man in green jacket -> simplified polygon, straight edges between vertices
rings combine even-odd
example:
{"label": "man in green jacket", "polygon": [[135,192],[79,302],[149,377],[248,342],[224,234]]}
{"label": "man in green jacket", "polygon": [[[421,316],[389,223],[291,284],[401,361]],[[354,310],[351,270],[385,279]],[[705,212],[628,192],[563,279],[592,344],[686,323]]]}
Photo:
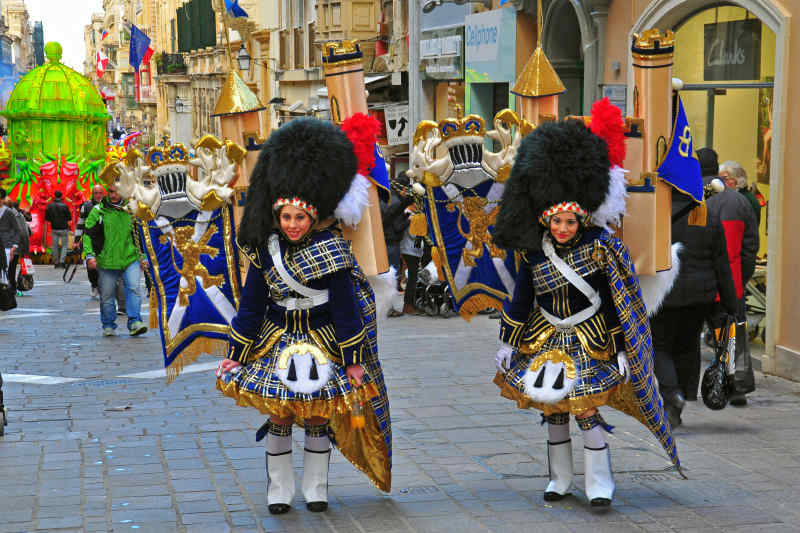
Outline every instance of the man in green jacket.
{"label": "man in green jacket", "polygon": [[[141,319],[140,312],[141,297],[140,292],[140,253],[133,240],[131,215],[124,208],[124,203],[114,184],[107,186],[108,195],[91,210],[86,220],[83,238],[83,246],[88,268],[97,268],[101,305],[101,319],[104,336],[115,336],[116,320],[115,288],[120,277],[123,282],[126,300],[127,324],[131,336],[141,335],[148,330]],[[99,234],[99,228],[93,230],[98,224],[102,224],[102,238]],[[101,238],[103,243],[99,253],[94,249],[99,247]]]}

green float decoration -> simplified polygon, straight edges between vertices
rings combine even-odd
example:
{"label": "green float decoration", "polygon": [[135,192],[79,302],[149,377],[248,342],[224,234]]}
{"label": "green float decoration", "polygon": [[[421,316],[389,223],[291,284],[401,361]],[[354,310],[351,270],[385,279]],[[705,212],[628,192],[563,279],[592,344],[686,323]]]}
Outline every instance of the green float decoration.
{"label": "green float decoration", "polygon": [[89,79],[61,63],[62,47],[58,42],[49,42],[45,47],[47,62],[21,78],[9,97],[6,107],[0,114],[8,120],[8,177],[3,179],[2,185],[23,208],[30,209],[32,217],[31,251],[35,253],[44,251],[47,247],[47,237],[44,233],[44,210],[57,190],[62,191],[64,200],[73,212],[73,230],[80,204],[88,198],[93,184],[98,183],[98,169],[104,165],[106,154],[106,126],[110,116],[99,92]]}

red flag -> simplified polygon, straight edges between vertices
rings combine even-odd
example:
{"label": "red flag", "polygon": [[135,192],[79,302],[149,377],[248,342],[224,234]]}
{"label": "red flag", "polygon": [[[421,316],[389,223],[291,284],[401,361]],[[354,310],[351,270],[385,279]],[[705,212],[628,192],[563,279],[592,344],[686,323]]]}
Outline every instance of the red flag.
{"label": "red flag", "polygon": [[109,59],[102,51],[98,50],[96,53],[96,64],[97,74],[98,78],[101,78],[107,66]]}

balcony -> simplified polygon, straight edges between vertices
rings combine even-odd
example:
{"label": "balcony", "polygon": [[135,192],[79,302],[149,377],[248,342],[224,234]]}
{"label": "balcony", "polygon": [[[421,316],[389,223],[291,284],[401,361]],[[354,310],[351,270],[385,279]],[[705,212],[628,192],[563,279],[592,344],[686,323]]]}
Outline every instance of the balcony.
{"label": "balcony", "polygon": [[170,54],[164,53],[159,56],[156,63],[157,71],[158,75],[186,74],[187,70],[187,66],[185,62],[183,54]]}
{"label": "balcony", "polygon": [[143,85],[139,87],[139,102],[143,104],[155,104],[157,96],[156,93],[157,92],[155,86],[151,85]]}

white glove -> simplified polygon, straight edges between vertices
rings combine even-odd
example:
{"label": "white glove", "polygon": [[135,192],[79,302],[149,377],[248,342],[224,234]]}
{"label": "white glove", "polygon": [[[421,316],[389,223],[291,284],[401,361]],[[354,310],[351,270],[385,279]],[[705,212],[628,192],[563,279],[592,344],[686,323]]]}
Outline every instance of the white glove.
{"label": "white glove", "polygon": [[624,378],[623,382],[628,383],[630,380],[630,369],[627,358],[626,352],[622,351],[617,354],[618,370],[620,374]]}
{"label": "white glove", "polygon": [[495,359],[496,366],[499,372],[504,373],[510,368],[511,360],[513,355],[514,349],[510,344],[503,343],[496,354]]}

